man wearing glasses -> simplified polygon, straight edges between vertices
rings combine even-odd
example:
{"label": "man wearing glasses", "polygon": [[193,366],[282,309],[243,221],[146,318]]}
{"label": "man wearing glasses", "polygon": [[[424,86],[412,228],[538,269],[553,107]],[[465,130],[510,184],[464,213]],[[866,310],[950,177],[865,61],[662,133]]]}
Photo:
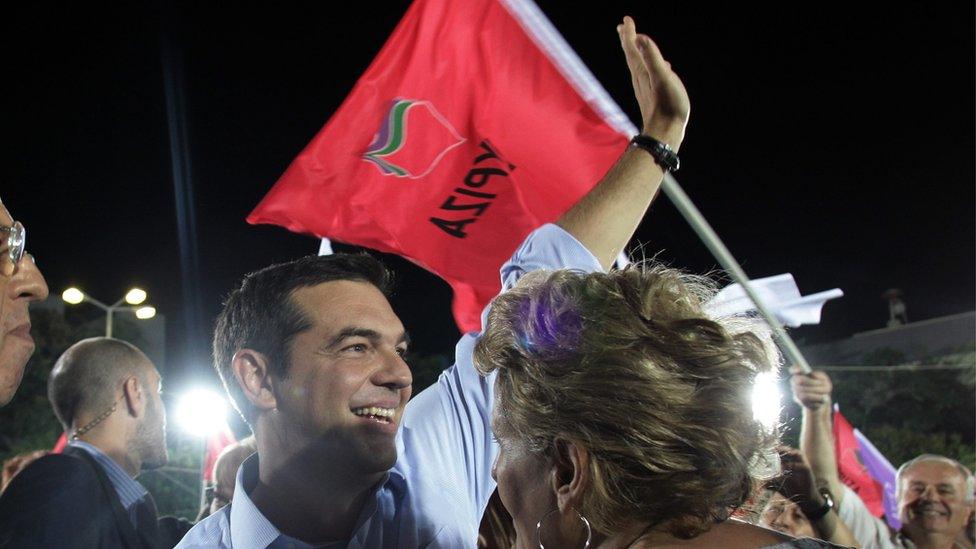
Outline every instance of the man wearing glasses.
{"label": "man wearing glasses", "polygon": [[32,256],[25,254],[26,232],[22,224],[14,220],[4,205],[0,202],[0,291],[2,295],[0,302],[0,406],[4,406],[11,400],[20,384],[26,365],[34,350],[35,345],[30,333],[31,326],[28,311],[29,302],[44,300],[48,295],[48,288],[42,275],[35,264]]}

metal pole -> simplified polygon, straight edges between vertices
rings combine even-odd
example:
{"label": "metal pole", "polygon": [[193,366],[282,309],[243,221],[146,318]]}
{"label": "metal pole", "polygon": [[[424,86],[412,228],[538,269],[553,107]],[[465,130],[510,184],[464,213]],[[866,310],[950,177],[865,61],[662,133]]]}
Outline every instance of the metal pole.
{"label": "metal pole", "polygon": [[725,270],[731,274],[735,282],[739,283],[770,326],[782,349],[792,363],[800,367],[804,373],[811,373],[811,368],[791,338],[786,332],[779,321],[766,306],[752,287],[747,275],[693,203],[670,173],[666,172],[662,186],[665,193]]}
{"label": "metal pole", "polygon": [[107,308],[106,323],[106,337],[111,339],[113,331],[113,316],[114,308]]}

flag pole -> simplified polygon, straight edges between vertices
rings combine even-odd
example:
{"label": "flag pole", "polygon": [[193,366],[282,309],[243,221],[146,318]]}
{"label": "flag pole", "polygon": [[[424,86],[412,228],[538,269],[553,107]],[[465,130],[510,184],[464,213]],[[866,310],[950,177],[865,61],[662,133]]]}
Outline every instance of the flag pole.
{"label": "flag pole", "polygon": [[662,186],[665,193],[719,263],[732,277],[735,282],[739,283],[770,326],[781,348],[793,364],[799,366],[804,373],[810,373],[812,370],[793,340],[787,333],[780,322],[765,305],[753,288],[745,272],[700,212],[670,173],[666,172]]}

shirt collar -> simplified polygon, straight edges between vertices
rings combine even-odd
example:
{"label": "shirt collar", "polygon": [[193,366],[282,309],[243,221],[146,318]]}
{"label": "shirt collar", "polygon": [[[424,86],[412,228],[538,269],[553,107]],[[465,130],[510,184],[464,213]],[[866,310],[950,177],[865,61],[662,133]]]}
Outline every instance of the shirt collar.
{"label": "shirt collar", "polygon": [[[259,471],[259,457],[256,453],[244,460],[238,471],[235,483],[235,489],[230,508],[230,521],[231,543],[235,549],[262,549],[274,545],[280,545],[302,549],[309,549],[317,547],[282,534],[258,509],[250,498],[248,492],[253,490],[257,484]],[[403,492],[404,479],[399,472],[391,471],[377,484],[377,488],[366,502],[358,520],[352,539],[362,538],[364,526],[377,510],[377,494],[388,485],[396,492]],[[343,543],[330,543],[320,547],[329,547]]]}
{"label": "shirt collar", "polygon": [[141,484],[137,482],[113,459],[92,444],[79,440],[72,440],[69,445],[83,450],[90,454],[95,461],[101,465],[116,491],[122,505],[126,510],[130,510],[136,503],[145,498],[148,492]]}
{"label": "shirt collar", "polygon": [[238,471],[235,483],[235,489],[230,510],[230,520],[231,542],[232,546],[239,549],[262,549],[272,544],[281,534],[279,530],[264,517],[250,498],[248,492],[256,486],[259,470],[258,463],[258,455],[254,454],[244,461]]}

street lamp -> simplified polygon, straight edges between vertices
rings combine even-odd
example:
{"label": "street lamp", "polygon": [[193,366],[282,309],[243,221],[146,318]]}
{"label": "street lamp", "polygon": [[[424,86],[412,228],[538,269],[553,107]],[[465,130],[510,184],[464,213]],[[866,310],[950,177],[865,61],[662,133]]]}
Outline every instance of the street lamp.
{"label": "street lamp", "polygon": [[62,298],[66,303],[74,305],[87,301],[106,312],[106,326],[105,333],[106,337],[112,337],[113,327],[113,316],[115,312],[120,311],[133,312],[137,318],[143,320],[153,318],[157,310],[151,306],[138,307],[148,298],[146,292],[138,288],[133,288],[127,292],[125,296],[112,305],[107,305],[94,298],[75,287],[68,287],[62,294]]}
{"label": "street lamp", "polygon": [[206,503],[207,455],[212,437],[219,437],[223,434],[223,446],[234,440],[228,437],[232,434],[226,422],[227,404],[226,398],[213,391],[203,388],[190,390],[181,397],[174,414],[176,422],[187,434],[202,441],[202,452],[200,472],[200,505],[201,509]]}

